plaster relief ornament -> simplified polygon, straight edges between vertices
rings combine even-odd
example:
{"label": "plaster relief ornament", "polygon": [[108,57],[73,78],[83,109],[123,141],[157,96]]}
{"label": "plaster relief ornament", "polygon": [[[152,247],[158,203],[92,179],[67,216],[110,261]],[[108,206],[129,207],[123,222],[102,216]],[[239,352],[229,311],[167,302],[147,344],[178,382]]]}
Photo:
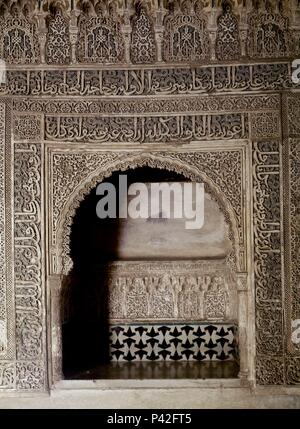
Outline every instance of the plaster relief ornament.
{"label": "plaster relief ornament", "polygon": [[156,58],[156,48],[154,32],[153,28],[153,24],[150,17],[147,15],[146,10],[142,7],[132,21],[132,30],[131,39],[130,54],[132,63],[139,64],[144,64],[151,63],[155,62]]}
{"label": "plaster relief ornament", "polygon": [[190,62],[208,59],[210,55],[210,40],[206,26],[206,18],[202,14],[201,7],[197,6],[195,10],[191,2],[187,1],[183,2],[181,10],[176,4],[174,9],[166,16],[164,24],[164,57],[165,61],[169,62],[173,61],[178,62]]}
{"label": "plaster relief ornament", "polygon": [[204,306],[207,319],[224,319],[226,316],[227,307],[228,303],[228,295],[225,289],[225,285],[224,281],[221,277],[217,276],[213,278],[213,279],[208,289],[205,293],[205,301]]}
{"label": "plaster relief ornament", "polygon": [[69,64],[71,60],[71,47],[69,29],[69,19],[63,15],[62,9],[57,8],[53,13],[49,20],[48,27],[47,37],[46,42],[46,62],[49,64]]}
{"label": "plaster relief ornament", "polygon": [[110,8],[100,0],[94,7],[95,16],[90,16],[86,13],[82,13],[79,18],[78,39],[77,49],[78,61],[81,63],[113,63],[122,62],[124,59],[124,43],[120,26],[120,20],[115,10]]}
{"label": "plaster relief ornament", "polygon": [[248,22],[249,27],[248,40],[248,55],[252,58],[272,58],[291,57],[294,47],[294,42],[292,33],[289,30],[289,19],[280,13],[273,12],[270,7],[265,7],[265,10],[261,11],[254,11],[249,15]]}
{"label": "plaster relief ornament", "polygon": [[37,30],[37,23],[35,19],[30,17],[30,12],[32,5],[31,1],[30,3],[21,8],[18,3],[13,3],[11,7],[4,10],[0,19],[0,58],[4,59],[7,63],[14,64],[23,64],[36,63],[40,62],[40,48]]}
{"label": "plaster relief ornament", "polygon": [[239,32],[238,20],[236,16],[232,13],[232,9],[230,3],[225,3],[223,12],[218,19],[218,25],[216,41],[215,49],[216,57],[219,61],[226,60],[238,60],[241,56],[241,52]]}

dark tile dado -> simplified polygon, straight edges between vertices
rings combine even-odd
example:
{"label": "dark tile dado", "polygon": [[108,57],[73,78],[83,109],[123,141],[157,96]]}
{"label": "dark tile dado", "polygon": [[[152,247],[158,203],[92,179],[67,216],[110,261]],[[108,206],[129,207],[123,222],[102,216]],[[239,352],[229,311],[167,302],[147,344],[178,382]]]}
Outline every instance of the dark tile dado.
{"label": "dark tile dado", "polygon": [[127,325],[112,325],[110,328],[110,359],[113,361],[125,361],[129,362],[136,361],[235,361],[237,354],[236,337],[237,327],[233,324],[190,324],[186,325],[174,324],[162,325],[156,324],[134,325]]}

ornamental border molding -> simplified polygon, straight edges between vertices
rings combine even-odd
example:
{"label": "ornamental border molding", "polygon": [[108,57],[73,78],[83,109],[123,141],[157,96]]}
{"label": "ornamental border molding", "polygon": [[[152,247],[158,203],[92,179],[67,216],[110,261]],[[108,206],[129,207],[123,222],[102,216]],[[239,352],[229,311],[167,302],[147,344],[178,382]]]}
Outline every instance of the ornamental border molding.
{"label": "ornamental border molding", "polygon": [[299,164],[300,136],[300,129],[297,124],[300,119],[300,94],[286,94],[283,99],[284,139],[283,164],[283,183],[284,189],[283,210],[289,215],[284,217],[284,241],[285,251],[284,255],[285,269],[285,321],[286,343],[287,354],[286,359],[287,382],[293,384],[298,384],[300,380],[299,362],[300,346],[292,341],[292,334],[294,329],[291,322],[300,318],[299,307],[299,265],[298,261],[299,257],[299,179],[300,175]]}
{"label": "ornamental border molding", "polygon": [[278,112],[280,109],[280,95],[276,94],[260,95],[229,95],[212,95],[208,97],[189,96],[184,98],[171,96],[166,98],[150,98],[142,99],[138,98],[130,99],[90,99],[76,100],[54,99],[42,99],[38,100],[29,98],[13,98],[13,110],[17,116],[27,115],[31,112],[36,113],[56,115],[73,114],[103,114],[128,115],[136,114],[143,115],[150,115],[158,112],[170,114],[181,113],[192,113],[203,114],[207,113],[211,114],[220,112],[224,113],[236,113],[264,111],[273,111]]}
{"label": "ornamental border molding", "polygon": [[[0,353],[0,362],[13,358],[15,353],[15,330],[14,297],[14,290],[12,266],[13,266],[12,258],[13,252],[13,208],[12,206],[13,192],[11,180],[12,170],[11,159],[12,155],[11,136],[11,104],[9,100],[0,100],[0,195],[1,199],[0,218],[1,231],[0,238],[0,257],[1,261],[0,280],[0,306],[1,334],[2,342],[4,342],[4,346]],[[5,324],[2,318],[9,314]]]}

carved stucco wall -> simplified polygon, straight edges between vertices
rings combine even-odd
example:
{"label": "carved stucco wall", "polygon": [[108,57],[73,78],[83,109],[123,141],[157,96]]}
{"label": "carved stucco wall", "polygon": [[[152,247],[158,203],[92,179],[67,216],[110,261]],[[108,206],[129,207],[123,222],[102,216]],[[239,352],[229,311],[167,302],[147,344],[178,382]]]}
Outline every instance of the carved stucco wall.
{"label": "carved stucco wall", "polygon": [[[80,18],[80,11],[74,9],[69,16],[63,6],[49,13],[48,2],[43,2],[42,9],[5,9],[1,27],[5,26],[6,39],[0,41],[2,56],[7,62],[7,85],[3,87],[0,108],[0,270],[0,389],[45,390],[49,386],[48,377],[47,338],[51,339],[49,298],[60,286],[59,276],[68,268],[68,234],[75,208],[90,188],[110,171],[142,165],[151,165],[186,173],[188,177],[206,179],[224,203],[238,234],[238,287],[244,297],[240,307],[242,326],[248,331],[247,344],[241,345],[247,354],[246,377],[260,385],[300,383],[300,351],[295,341],[293,323],[299,319],[299,180],[300,98],[291,79],[291,65],[288,59],[299,52],[299,15],[292,1],[284,12],[273,6],[272,11],[262,8],[256,19],[251,14],[252,4],[234,7],[237,22],[218,6],[211,10],[208,6],[195,15],[190,2],[183,2],[181,8],[174,12],[149,5],[144,13],[135,15],[135,9],[126,10],[116,7],[123,17],[120,22],[124,43],[124,51],[116,42],[107,11],[90,11]],[[110,27],[112,46],[108,53],[88,43],[96,41],[86,33],[92,21],[98,32]],[[9,39],[10,15],[19,14],[19,29],[23,31],[18,50]],[[186,20],[194,29],[198,47],[185,45],[178,23]],[[269,40],[266,29],[258,31],[265,20],[280,38]],[[148,37],[139,34],[139,20],[147,20]],[[137,57],[145,43],[152,43],[145,58]],[[208,36],[211,42],[209,53],[200,48]],[[192,50],[196,54],[191,68],[185,62]],[[59,344],[52,344],[52,358],[59,354]],[[245,42],[248,33],[252,39],[247,51]],[[58,48],[54,45],[60,36],[64,41]],[[240,64],[222,64],[240,58]],[[288,44],[292,33],[295,39],[292,47]],[[41,45],[37,45],[36,30],[40,36]],[[83,50],[77,49],[77,43],[84,43]],[[85,52],[82,57],[76,58],[76,52]],[[138,65],[128,67],[130,61]],[[71,61],[69,68],[63,66]]]}

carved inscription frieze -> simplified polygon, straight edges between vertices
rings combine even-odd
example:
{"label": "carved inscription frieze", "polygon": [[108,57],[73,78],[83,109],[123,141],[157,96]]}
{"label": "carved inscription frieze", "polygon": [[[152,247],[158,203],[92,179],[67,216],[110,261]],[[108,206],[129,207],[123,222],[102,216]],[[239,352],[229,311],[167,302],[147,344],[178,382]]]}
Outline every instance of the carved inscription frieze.
{"label": "carved inscription frieze", "polygon": [[45,140],[55,141],[102,142],[138,142],[142,143],[147,142],[188,142],[193,140],[222,139],[244,139],[248,137],[248,115],[238,113],[229,115],[183,116],[122,117],[70,116],[45,116]]}
{"label": "carved inscription frieze", "polygon": [[282,90],[294,87],[291,77],[290,63],[265,64],[256,64],[207,67],[182,68],[131,69],[83,70],[76,69],[72,70],[8,70],[6,90],[9,94],[17,96],[39,96],[43,95],[74,96],[120,96],[149,95],[199,94],[215,92],[266,91]]}

